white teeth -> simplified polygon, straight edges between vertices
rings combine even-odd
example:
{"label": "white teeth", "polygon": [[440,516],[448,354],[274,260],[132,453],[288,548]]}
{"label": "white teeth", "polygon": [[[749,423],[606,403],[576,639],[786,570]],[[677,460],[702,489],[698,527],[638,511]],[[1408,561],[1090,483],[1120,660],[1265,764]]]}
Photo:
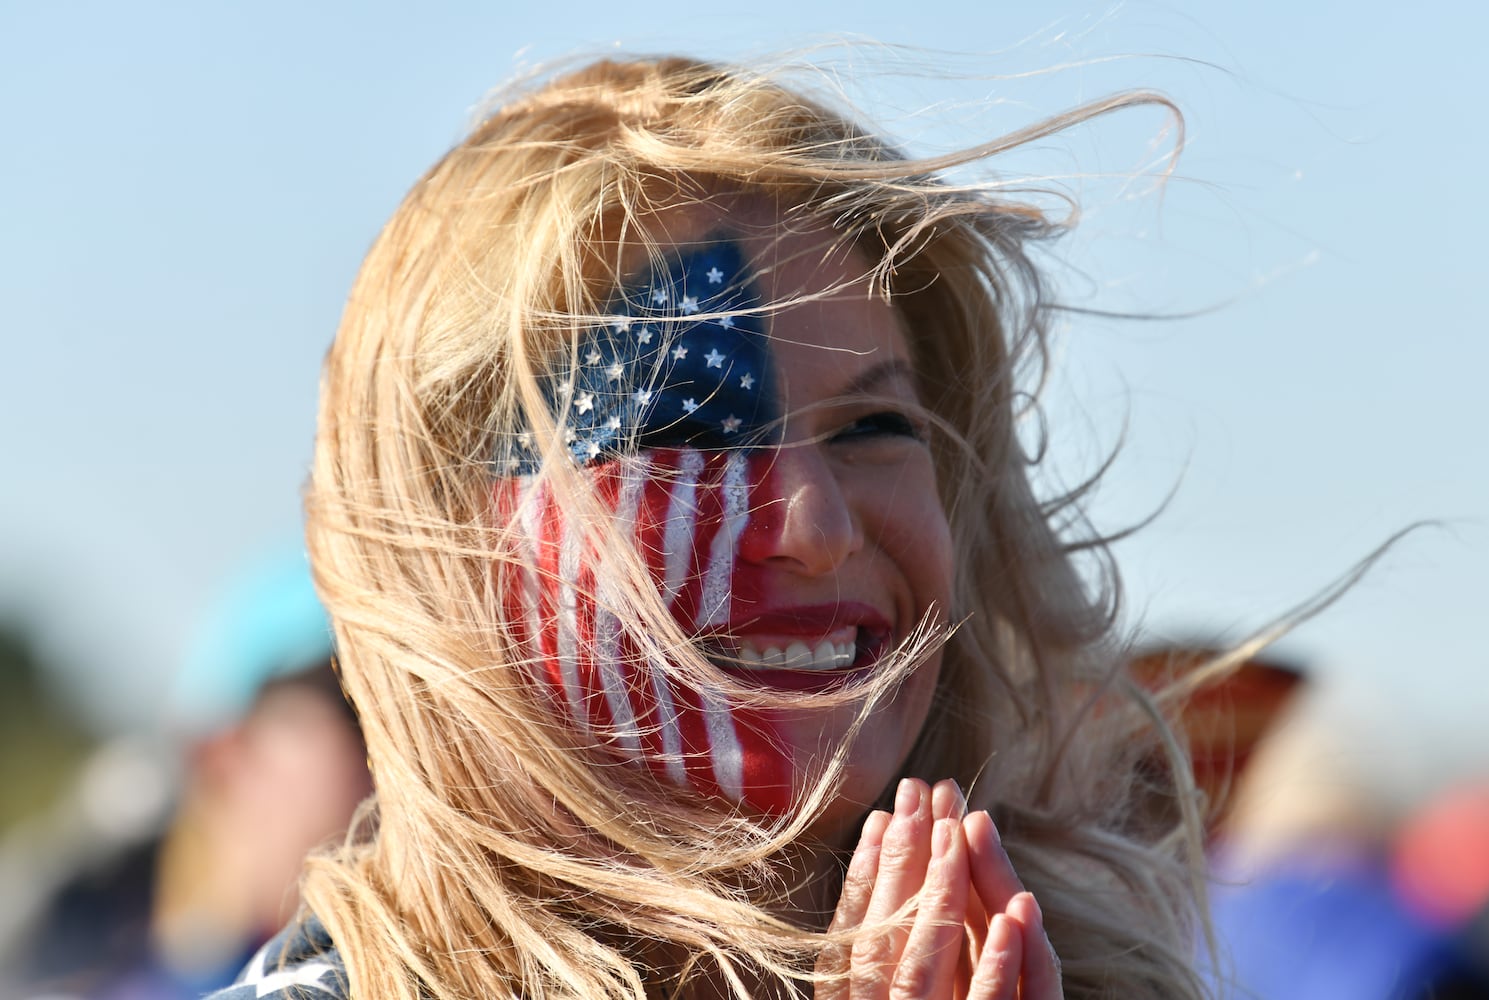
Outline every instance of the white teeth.
{"label": "white teeth", "polygon": [[806,671],[846,669],[851,666],[856,656],[856,644],[852,641],[837,643],[824,639],[813,648],[801,640],[792,641],[784,648],[772,646],[759,649],[747,640],[741,642],[735,657],[736,661],[747,668],[764,669],[785,669]]}

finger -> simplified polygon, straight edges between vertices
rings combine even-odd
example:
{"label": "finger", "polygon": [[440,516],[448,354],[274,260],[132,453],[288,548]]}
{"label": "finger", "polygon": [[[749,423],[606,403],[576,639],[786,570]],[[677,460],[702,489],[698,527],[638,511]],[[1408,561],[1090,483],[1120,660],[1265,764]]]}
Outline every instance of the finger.
{"label": "finger", "polygon": [[957,782],[951,779],[945,779],[936,783],[932,790],[932,815],[935,820],[947,818],[962,819],[966,812],[966,800]]}
{"label": "finger", "polygon": [[1033,895],[1026,891],[1013,896],[1006,913],[1020,926],[1024,961],[1022,975],[1022,1000],[1060,1000],[1062,993],[1060,963],[1044,927],[1042,911]]}
{"label": "finger", "polygon": [[987,912],[994,913],[1005,910],[1012,897],[1024,889],[1004,849],[995,826],[986,811],[977,811],[967,816],[963,824],[968,848],[972,884]]}
{"label": "finger", "polygon": [[[843,887],[828,931],[845,931],[861,925],[867,911],[875,882],[883,836],[891,820],[890,813],[875,810],[866,817],[858,843],[845,874]],[[822,950],[815,969],[822,978],[815,991],[816,1000],[844,1000],[848,995],[847,979],[849,949],[842,945],[830,945]]]}
{"label": "finger", "polygon": [[948,817],[934,822],[931,840],[931,859],[913,923],[891,985],[891,1000],[921,1000],[952,997],[957,977],[958,963],[963,950],[965,912],[969,891],[968,864],[960,819]]}
{"label": "finger", "polygon": [[903,779],[897,790],[894,814],[883,835],[872,892],[863,922],[871,927],[881,925],[887,928],[883,932],[860,936],[852,948],[851,963],[854,996],[867,998],[884,996],[894,969],[903,951],[910,925],[904,918],[890,926],[906,903],[919,891],[924,882],[930,858],[931,808],[930,789],[918,779]]}
{"label": "finger", "polygon": [[1024,961],[1022,936],[1016,922],[1005,913],[993,914],[989,926],[986,945],[977,963],[967,995],[967,1000],[1015,1000],[1018,996],[1020,972]]}
{"label": "finger", "polygon": [[969,960],[968,976],[970,976],[986,944],[990,923],[990,918],[987,910],[982,903],[977,892],[969,892],[965,913],[964,924]]}
{"label": "finger", "polygon": [[843,886],[829,930],[847,929],[861,924],[868,908],[877,873],[884,834],[891,821],[891,815],[881,810],[874,810],[866,817],[859,840],[845,874]]}

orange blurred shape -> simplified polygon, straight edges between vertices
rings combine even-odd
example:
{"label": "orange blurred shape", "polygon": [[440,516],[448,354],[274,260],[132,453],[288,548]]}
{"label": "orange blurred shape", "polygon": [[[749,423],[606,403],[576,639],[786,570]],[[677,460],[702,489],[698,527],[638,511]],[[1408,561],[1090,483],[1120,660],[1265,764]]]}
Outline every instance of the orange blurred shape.
{"label": "orange blurred shape", "polygon": [[[1253,658],[1201,685],[1181,705],[1174,723],[1187,738],[1196,783],[1212,805],[1212,825],[1218,822],[1227,793],[1243,773],[1254,751],[1307,679],[1303,671],[1280,661]],[[1136,656],[1131,663],[1134,679],[1155,692],[1216,661],[1223,653],[1215,648],[1181,646],[1153,649]]]}
{"label": "orange blurred shape", "polygon": [[1480,783],[1453,788],[1432,800],[1404,824],[1396,839],[1392,861],[1392,874],[1403,900],[1424,918],[1441,926],[1457,926],[1489,905],[1489,783]]}

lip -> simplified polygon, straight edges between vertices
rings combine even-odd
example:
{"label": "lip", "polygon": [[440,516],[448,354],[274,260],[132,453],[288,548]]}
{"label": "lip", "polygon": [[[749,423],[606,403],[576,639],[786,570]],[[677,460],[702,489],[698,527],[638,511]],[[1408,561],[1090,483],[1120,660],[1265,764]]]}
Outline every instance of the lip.
{"label": "lip", "polygon": [[722,636],[786,636],[809,639],[821,639],[840,629],[854,627],[872,632],[893,630],[893,623],[873,605],[857,601],[841,601],[758,610],[729,623],[717,633]]}

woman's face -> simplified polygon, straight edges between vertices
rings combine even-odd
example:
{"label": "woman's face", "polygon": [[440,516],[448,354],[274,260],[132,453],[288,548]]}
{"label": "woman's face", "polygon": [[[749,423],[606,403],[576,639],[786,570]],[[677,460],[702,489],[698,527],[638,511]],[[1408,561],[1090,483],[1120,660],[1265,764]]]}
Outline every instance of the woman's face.
{"label": "woman's face", "polygon": [[[676,255],[623,288],[615,322],[578,351],[579,370],[558,382],[554,396],[572,428],[570,448],[589,469],[646,562],[671,612],[686,632],[699,638],[714,663],[746,683],[789,693],[861,682],[927,618],[943,622],[950,602],[952,562],[949,528],[939,498],[905,335],[896,309],[868,291],[868,261],[855,250],[832,249],[834,233],[818,228],[790,230],[759,200],[730,198],[664,215],[657,228]],[[811,782],[847,735],[859,709],[853,704],[797,710],[732,705],[624,665],[639,659],[604,606],[602,581],[539,497],[516,495],[535,545],[530,560],[571,585],[549,594],[534,577],[510,609],[542,648],[549,681],[581,722],[617,735],[617,742],[676,782],[771,813],[781,813]],[[941,666],[938,651],[928,656],[872,716],[850,748],[842,793],[813,831],[825,840],[842,840],[864,810],[897,775],[926,718]],[[640,454],[607,454],[613,441],[640,439]],[[585,608],[585,593],[598,595],[598,608]],[[751,305],[790,305],[751,312]]]}

